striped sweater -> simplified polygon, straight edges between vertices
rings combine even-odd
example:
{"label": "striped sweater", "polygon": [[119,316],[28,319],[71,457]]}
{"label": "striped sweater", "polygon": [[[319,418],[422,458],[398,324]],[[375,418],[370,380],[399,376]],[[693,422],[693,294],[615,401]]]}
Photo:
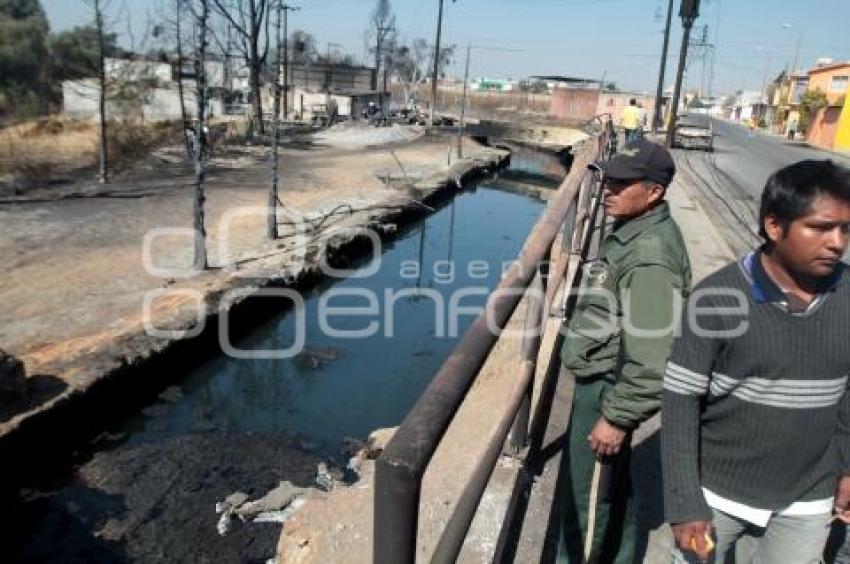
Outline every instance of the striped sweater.
{"label": "striped sweater", "polygon": [[839,473],[850,469],[850,394],[846,394],[850,359],[850,269],[840,266],[829,288],[805,312],[791,313],[780,300],[781,292],[767,277],[754,254],[747,259],[724,267],[698,285],[687,304],[665,375],[662,402],[662,455],[666,520],[673,523],[710,519],[711,513],[702,493],[702,486],[723,497],[754,507],[779,511],[794,502],[831,498]]}

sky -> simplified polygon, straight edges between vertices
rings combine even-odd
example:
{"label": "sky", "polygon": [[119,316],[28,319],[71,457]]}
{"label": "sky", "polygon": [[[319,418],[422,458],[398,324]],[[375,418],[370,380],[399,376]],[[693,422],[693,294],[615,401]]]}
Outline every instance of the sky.
{"label": "sky", "polygon": [[[563,75],[600,79],[603,75],[624,90],[655,93],[668,0],[455,0],[445,0],[443,43],[459,47],[449,74],[462,77],[465,46],[473,44],[470,73],[474,77],[521,79],[533,75]],[[693,48],[685,83],[688,88],[712,87],[713,94],[726,94],[741,90],[762,90],[766,75],[770,79],[792,64],[798,39],[800,44],[799,68],[811,66],[819,57],[850,61],[850,0],[702,0],[701,14],[694,26],[692,41],[701,41],[707,24],[707,42],[714,48]],[[301,6],[301,10],[290,14],[290,29],[304,29],[316,36],[320,50],[326,50],[328,41],[342,45],[341,50],[362,62],[365,52],[364,34],[376,0],[287,0],[290,5]],[[130,27],[135,41],[140,43],[145,25],[168,11],[172,0],[108,0],[110,20],[126,48],[130,46]],[[436,31],[438,0],[391,0],[399,39],[404,43],[421,37],[433,44]],[[52,31],[63,30],[92,20],[84,0],[42,0]],[[683,37],[676,0],[665,84],[671,86]],[[714,52],[714,72],[708,57],[699,56],[703,52]]]}

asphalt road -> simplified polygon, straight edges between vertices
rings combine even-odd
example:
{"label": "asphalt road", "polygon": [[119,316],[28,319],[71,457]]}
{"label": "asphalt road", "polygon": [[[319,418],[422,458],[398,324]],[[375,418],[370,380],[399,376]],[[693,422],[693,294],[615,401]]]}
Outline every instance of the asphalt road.
{"label": "asphalt road", "polygon": [[846,166],[850,166],[850,158],[814,148],[760,132],[751,132],[745,127],[718,120],[712,120],[715,134],[714,153],[697,150],[675,150],[674,154],[680,174],[684,175],[687,185],[693,188],[693,195],[707,211],[735,253],[741,255],[760,242],[757,233],[757,218],[760,195],[768,177],[776,170],[804,159],[832,159]]}

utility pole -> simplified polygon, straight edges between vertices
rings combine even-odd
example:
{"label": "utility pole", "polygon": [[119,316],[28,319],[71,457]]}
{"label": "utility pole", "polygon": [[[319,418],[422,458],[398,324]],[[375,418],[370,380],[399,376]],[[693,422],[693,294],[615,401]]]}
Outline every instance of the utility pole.
{"label": "utility pole", "polygon": [[283,73],[284,77],[283,94],[283,117],[285,121],[288,116],[288,103],[289,81],[289,72],[288,21],[288,12],[300,10],[300,8],[291,6],[284,3],[278,9],[283,10],[284,40],[284,52]]}
{"label": "utility pole", "polygon": [[763,101],[762,108],[762,113],[761,117],[766,120],[767,118],[767,109],[769,105],[768,101],[767,86],[769,68],[772,62],[772,58],[769,54],[766,60],[765,67],[762,84],[762,89],[761,89]]}
{"label": "utility pole", "polygon": [[440,47],[444,0],[439,0],[438,22],[436,36],[432,77],[432,92],[430,110],[429,123],[433,128],[434,122],[435,107],[437,102],[437,85],[439,70]]}
{"label": "utility pole", "polygon": [[484,50],[506,52],[518,52],[522,51],[521,49],[503,48],[468,44],[466,58],[464,77],[463,93],[460,112],[460,118],[457,143],[457,155],[459,159],[462,158],[462,138],[465,127],[465,113],[468,97],[468,89],[471,52],[472,48],[480,50]]}
{"label": "utility pole", "polygon": [[457,149],[458,160],[463,158],[462,146],[463,138],[463,134],[465,126],[465,111],[467,99],[467,90],[468,86],[471,51],[471,43],[467,48],[463,88],[463,93],[460,111],[460,118],[458,130]]}
{"label": "utility pole", "polygon": [[699,0],[682,0],[680,10],[680,16],[682,20],[684,30],[675,85],[670,110],[670,118],[666,138],[666,143],[667,147],[672,147],[673,143],[679,102],[681,91],[682,82],[687,60],[688,47],[690,39],[690,35],[693,24],[699,14]]}
{"label": "utility pole", "polygon": [[662,123],[662,112],[661,112],[663,92],[663,85],[666,67],[673,8],[674,0],[669,0],[668,7],[661,58],[656,94],[652,128],[653,133],[657,133]]}
{"label": "utility pole", "polygon": [[706,24],[703,28],[703,32],[700,45],[703,49],[702,64],[702,71],[700,91],[700,98],[705,98],[706,82],[706,61],[708,54],[708,47],[710,46],[708,42],[708,25]]}
{"label": "utility pole", "polygon": [[800,28],[796,28],[797,36],[795,51],[793,68],[792,69],[792,74],[796,74],[799,63],[799,59],[802,39],[802,31]]}

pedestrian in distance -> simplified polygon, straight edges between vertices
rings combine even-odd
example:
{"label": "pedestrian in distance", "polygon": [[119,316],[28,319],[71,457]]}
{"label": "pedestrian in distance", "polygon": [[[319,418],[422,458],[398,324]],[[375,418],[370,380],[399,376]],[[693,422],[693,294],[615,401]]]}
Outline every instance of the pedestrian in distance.
{"label": "pedestrian in distance", "polygon": [[613,230],[603,241],[598,259],[585,267],[585,285],[577,301],[575,311],[566,327],[561,355],[564,366],[576,379],[565,456],[568,460],[563,499],[562,540],[559,562],[580,563],[634,563],[640,544],[630,470],[632,431],[659,411],[662,381],[680,306],[689,289],[691,276],[689,259],[681,233],[664,198],[675,173],[674,161],[667,149],[643,139],[629,145],[600,168],[605,184],[604,202],[606,214],[615,220]]}
{"label": "pedestrian in distance", "polygon": [[850,396],[846,393],[850,368],[850,272],[841,260],[850,240],[850,172],[830,161],[807,160],[782,168],[768,179],[761,198],[759,229],[764,245],[709,276],[694,289],[685,308],[664,379],[661,427],[665,516],[671,524],[678,548],[674,553],[675,562],[707,561],[721,563],[734,550],[737,564],[803,564],[820,563],[831,521],[836,517],[850,523]]}
{"label": "pedestrian in distance", "polygon": [[641,137],[642,129],[642,125],[644,121],[644,115],[642,110],[638,107],[637,100],[633,98],[629,100],[629,105],[624,108],[621,117],[621,125],[625,133],[625,142],[627,145],[636,141]]}
{"label": "pedestrian in distance", "polygon": [[797,130],[799,125],[799,120],[797,116],[793,116],[788,120],[788,125],[787,136],[788,140],[794,140],[796,135]]}

